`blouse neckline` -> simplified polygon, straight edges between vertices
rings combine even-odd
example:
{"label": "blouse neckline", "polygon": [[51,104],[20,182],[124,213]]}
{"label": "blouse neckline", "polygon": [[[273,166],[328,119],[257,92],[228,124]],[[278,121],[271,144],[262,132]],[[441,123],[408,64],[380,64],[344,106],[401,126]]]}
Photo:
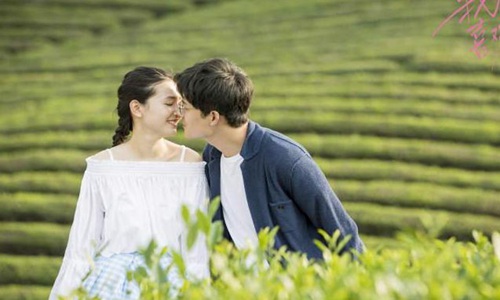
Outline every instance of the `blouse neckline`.
{"label": "blouse neckline", "polygon": [[127,172],[129,171],[145,173],[168,173],[173,175],[178,174],[186,174],[195,175],[204,174],[204,168],[206,164],[204,161],[198,162],[162,161],[142,161],[120,160],[106,160],[96,159],[92,156],[86,159],[87,165],[87,171],[97,173],[106,173]]}

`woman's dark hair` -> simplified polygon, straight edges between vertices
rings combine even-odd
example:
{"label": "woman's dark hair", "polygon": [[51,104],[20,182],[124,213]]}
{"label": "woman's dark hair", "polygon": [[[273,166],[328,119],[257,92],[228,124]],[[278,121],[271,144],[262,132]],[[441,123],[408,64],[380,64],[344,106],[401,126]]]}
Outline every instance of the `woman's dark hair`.
{"label": "woman's dark hair", "polygon": [[248,121],[248,112],[253,95],[253,85],[250,79],[243,70],[229,60],[222,58],[213,58],[198,63],[180,73],[175,75],[174,80],[181,95],[205,116],[215,110],[225,117],[228,123],[232,127],[239,127]]}
{"label": "woman's dark hair", "polygon": [[159,68],[140,66],[126,73],[117,92],[118,98],[117,113],[119,118],[118,121],[118,126],[113,137],[113,146],[119,145],[125,141],[132,130],[133,126],[129,105],[132,100],[136,100],[143,104],[154,94],[154,86],[167,78],[173,80],[173,75]]}

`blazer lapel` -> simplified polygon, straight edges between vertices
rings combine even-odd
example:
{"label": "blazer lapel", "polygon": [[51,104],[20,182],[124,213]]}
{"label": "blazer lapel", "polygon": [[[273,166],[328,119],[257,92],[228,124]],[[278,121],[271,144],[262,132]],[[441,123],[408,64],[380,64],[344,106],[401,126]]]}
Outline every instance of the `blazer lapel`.
{"label": "blazer lapel", "polygon": [[259,181],[252,177],[252,175],[259,174],[251,169],[256,167],[251,164],[246,164],[246,161],[244,161],[241,166],[243,177],[246,196],[248,205],[252,218],[255,229],[257,233],[263,228],[268,226],[266,220],[266,216],[269,210],[266,203],[265,199],[267,199],[265,195],[266,191],[259,185]]}

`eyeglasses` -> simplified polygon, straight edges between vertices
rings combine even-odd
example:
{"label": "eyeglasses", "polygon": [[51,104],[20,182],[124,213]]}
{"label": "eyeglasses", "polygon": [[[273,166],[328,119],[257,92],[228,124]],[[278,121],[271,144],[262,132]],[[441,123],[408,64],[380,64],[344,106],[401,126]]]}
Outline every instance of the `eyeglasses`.
{"label": "eyeglasses", "polygon": [[186,109],[184,101],[180,101],[178,105],[178,112],[181,116],[182,115],[185,113],[185,107]]}

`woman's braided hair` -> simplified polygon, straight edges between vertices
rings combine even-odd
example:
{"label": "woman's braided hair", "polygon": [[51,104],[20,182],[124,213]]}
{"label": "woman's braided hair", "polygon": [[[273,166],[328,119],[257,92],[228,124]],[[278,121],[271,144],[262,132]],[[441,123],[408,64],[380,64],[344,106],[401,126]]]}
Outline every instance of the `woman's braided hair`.
{"label": "woman's braided hair", "polygon": [[118,98],[117,113],[119,118],[118,121],[118,126],[113,137],[113,147],[126,141],[133,128],[133,123],[130,111],[129,105],[132,100],[136,100],[143,104],[154,94],[154,89],[155,85],[166,79],[173,79],[173,75],[161,69],[152,67],[146,67],[140,66],[126,73],[117,92]]}

